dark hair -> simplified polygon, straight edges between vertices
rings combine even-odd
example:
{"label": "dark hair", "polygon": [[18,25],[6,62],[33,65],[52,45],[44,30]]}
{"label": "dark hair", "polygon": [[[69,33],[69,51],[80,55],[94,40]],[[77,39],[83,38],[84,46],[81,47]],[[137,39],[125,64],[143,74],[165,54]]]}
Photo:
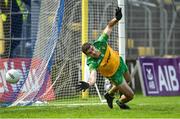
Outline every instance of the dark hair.
{"label": "dark hair", "polygon": [[91,44],[87,42],[83,44],[82,47],[82,52],[87,55],[87,53],[86,53],[89,48],[90,48]]}

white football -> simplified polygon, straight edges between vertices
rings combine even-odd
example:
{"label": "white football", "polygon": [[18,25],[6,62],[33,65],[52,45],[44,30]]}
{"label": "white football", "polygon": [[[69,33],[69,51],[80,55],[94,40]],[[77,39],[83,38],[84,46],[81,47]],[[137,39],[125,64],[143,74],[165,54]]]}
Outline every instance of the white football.
{"label": "white football", "polygon": [[20,79],[20,72],[17,70],[15,69],[11,69],[7,71],[6,76],[6,81],[9,83],[13,84],[17,83]]}

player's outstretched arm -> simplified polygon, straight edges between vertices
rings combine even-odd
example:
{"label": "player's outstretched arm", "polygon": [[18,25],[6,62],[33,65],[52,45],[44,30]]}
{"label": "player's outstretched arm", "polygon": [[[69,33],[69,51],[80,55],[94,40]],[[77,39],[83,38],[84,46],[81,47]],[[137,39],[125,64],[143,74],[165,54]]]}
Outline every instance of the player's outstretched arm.
{"label": "player's outstretched arm", "polygon": [[90,78],[88,82],[90,86],[94,85],[96,82],[97,75],[97,71],[95,70],[91,70],[90,73]]}
{"label": "player's outstretched arm", "polygon": [[120,19],[122,18],[122,15],[121,8],[119,7],[116,8],[115,17],[109,21],[106,27],[103,32],[106,33],[109,37],[112,31],[113,26],[117,24]]}
{"label": "player's outstretched arm", "polygon": [[91,86],[95,84],[96,82],[97,71],[96,70],[92,70],[90,73],[90,78],[88,82],[83,81],[79,81],[77,85],[76,84],[76,89],[79,91],[84,91],[90,87]]}

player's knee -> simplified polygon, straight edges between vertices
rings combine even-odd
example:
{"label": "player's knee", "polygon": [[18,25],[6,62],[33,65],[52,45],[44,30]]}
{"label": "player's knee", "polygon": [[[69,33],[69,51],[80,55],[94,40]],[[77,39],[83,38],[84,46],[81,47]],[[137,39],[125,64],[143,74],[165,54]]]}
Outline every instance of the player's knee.
{"label": "player's knee", "polygon": [[134,98],[134,93],[132,93],[134,92],[130,93],[127,97],[130,101],[131,100]]}
{"label": "player's knee", "polygon": [[130,100],[132,100],[134,98],[134,94],[130,96]]}

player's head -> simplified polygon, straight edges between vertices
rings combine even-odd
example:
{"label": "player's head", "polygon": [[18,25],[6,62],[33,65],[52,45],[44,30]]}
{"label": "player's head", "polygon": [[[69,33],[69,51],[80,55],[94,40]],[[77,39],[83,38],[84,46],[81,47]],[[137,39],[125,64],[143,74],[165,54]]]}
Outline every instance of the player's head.
{"label": "player's head", "polygon": [[88,50],[90,49],[91,45],[91,44],[87,42],[83,44],[82,47],[82,51],[84,54],[88,55]]}
{"label": "player's head", "polygon": [[95,57],[97,57],[97,49],[91,44],[87,42],[88,43],[84,43],[82,46],[82,52],[88,56]]}

